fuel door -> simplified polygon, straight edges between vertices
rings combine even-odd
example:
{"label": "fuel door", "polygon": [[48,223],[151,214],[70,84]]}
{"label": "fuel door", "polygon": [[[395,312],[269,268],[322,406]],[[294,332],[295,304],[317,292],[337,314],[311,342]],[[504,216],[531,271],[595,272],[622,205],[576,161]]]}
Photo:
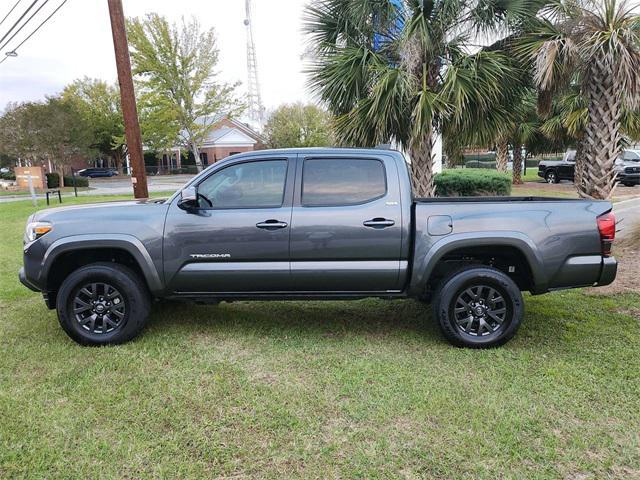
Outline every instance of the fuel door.
{"label": "fuel door", "polygon": [[436,215],[428,217],[427,223],[427,230],[429,235],[434,236],[439,236],[446,235],[452,233],[453,229],[453,224],[452,217],[447,215]]}

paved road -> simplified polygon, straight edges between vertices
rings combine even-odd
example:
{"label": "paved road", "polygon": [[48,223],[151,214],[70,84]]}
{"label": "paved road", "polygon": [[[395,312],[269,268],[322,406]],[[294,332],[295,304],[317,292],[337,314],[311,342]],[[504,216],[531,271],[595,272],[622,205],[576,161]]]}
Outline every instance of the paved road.
{"label": "paved road", "polygon": [[[132,194],[131,178],[127,176],[121,176],[119,177],[90,179],[91,190],[79,192],[79,195],[85,196],[104,195],[113,195]],[[169,176],[153,176],[148,177],[148,188],[150,192],[172,192],[181,188],[194,175],[173,175]],[[30,196],[20,195],[14,196],[0,196],[0,203],[10,202],[30,199]],[[74,193],[63,193],[64,197],[72,196]],[[44,198],[44,195],[38,195],[38,198]]]}
{"label": "paved road", "polygon": [[613,210],[618,223],[618,227],[617,238],[623,238],[631,234],[634,230],[634,228],[640,225],[640,198],[635,198],[615,203]]}

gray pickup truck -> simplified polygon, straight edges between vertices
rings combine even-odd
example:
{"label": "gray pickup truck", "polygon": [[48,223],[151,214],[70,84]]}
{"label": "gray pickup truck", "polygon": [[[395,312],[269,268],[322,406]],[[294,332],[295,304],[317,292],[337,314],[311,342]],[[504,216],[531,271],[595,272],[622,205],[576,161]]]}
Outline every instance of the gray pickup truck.
{"label": "gray pickup truck", "polygon": [[314,149],[262,150],[234,155],[207,168],[167,200],[113,202],[42,210],[29,218],[24,240],[24,266],[18,275],[25,286],[42,293],[49,308],[56,308],[61,326],[77,343],[94,345],[120,343],[133,339],[145,326],[152,299],[171,299],[210,303],[233,300],[400,298],[415,298],[432,305],[433,316],[447,339],[456,345],[480,348],[503,344],[515,335],[524,315],[522,291],[540,294],[558,289],[609,284],[615,279],[617,264],[610,251],[616,230],[610,202],[527,197],[414,199],[405,157],[396,151],[372,149]]}

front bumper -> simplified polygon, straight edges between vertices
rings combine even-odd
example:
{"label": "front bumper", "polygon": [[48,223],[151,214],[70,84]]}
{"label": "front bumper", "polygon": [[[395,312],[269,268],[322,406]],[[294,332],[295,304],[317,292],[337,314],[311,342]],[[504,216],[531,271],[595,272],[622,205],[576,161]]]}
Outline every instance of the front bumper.
{"label": "front bumper", "polygon": [[18,275],[20,282],[25,286],[31,290],[35,292],[39,292],[40,290],[33,284],[28,280],[26,276],[24,267],[20,269]]}
{"label": "front bumper", "polygon": [[640,174],[631,174],[619,173],[617,177],[618,182],[623,184],[630,185],[640,185]]}

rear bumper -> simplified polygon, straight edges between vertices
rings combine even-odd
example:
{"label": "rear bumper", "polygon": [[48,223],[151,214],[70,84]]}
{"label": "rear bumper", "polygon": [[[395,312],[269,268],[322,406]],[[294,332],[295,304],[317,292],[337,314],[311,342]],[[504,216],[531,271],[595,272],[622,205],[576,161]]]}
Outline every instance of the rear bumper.
{"label": "rear bumper", "polygon": [[39,292],[40,290],[32,283],[27,279],[24,268],[20,268],[18,275],[20,282],[25,286],[31,290],[35,292]]}
{"label": "rear bumper", "polygon": [[602,255],[570,256],[551,280],[549,290],[598,286],[603,286],[612,283],[615,279],[617,271],[617,260],[613,257],[603,257]]}
{"label": "rear bumper", "polygon": [[615,279],[617,272],[617,260],[613,257],[604,257],[602,260],[602,266],[600,276],[596,286],[602,286],[611,284]]}

